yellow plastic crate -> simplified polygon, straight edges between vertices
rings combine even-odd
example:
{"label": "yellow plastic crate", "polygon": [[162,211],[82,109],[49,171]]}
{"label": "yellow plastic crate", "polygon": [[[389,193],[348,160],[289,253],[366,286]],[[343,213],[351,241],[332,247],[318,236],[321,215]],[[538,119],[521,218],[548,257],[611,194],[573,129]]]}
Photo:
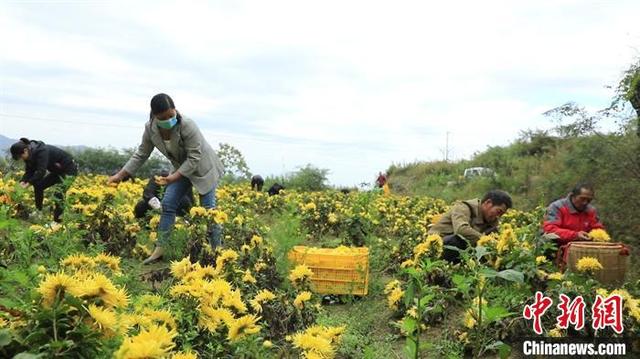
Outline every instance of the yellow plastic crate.
{"label": "yellow plastic crate", "polygon": [[369,265],[369,249],[365,247],[349,248],[348,251],[338,249],[322,248],[317,248],[302,246],[295,246],[288,254],[289,259],[295,264],[304,264],[312,270],[313,274],[311,278],[311,288],[315,293],[324,294],[350,294],[363,296],[368,293]]}

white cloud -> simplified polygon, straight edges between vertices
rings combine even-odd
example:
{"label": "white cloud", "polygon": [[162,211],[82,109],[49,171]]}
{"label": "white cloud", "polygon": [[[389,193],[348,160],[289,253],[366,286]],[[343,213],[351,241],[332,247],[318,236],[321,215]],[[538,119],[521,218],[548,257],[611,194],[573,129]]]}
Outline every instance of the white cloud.
{"label": "white cloud", "polygon": [[0,56],[0,132],[4,135],[37,137],[51,143],[130,147],[138,143],[151,96],[159,91],[172,94],[180,111],[196,119],[212,143],[228,142],[241,149],[254,172],[276,174],[309,163],[330,169],[332,183],[352,185],[371,178],[391,163],[443,158],[448,131],[451,157],[462,158],[489,145],[507,144],[523,129],[550,127],[540,113],[572,99],[594,110],[606,105],[612,92],[603,86],[612,85],[637,54],[640,32],[635,22],[640,6],[637,2],[532,1],[528,2],[497,1],[438,3],[420,1],[384,2],[358,1],[301,2],[297,1],[248,1],[228,3],[203,1],[72,2],[3,2],[0,6],[0,40],[5,47]]}

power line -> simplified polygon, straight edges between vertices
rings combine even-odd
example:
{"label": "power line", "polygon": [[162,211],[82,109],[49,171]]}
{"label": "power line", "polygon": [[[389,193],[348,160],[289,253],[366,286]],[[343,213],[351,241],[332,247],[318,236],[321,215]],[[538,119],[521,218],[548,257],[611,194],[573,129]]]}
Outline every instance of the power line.
{"label": "power line", "polygon": [[30,120],[50,122],[58,122],[74,124],[80,124],[94,126],[116,127],[129,128],[135,128],[139,129],[141,127],[139,126],[125,125],[109,123],[109,124],[105,123],[93,122],[85,122],[72,120],[68,120],[54,119],[38,117],[0,113],[0,117],[11,118],[29,119]]}

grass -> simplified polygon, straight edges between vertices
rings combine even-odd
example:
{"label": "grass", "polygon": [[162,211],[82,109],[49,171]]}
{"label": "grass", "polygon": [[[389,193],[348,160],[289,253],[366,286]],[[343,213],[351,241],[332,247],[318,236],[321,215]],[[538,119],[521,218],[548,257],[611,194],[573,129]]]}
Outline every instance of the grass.
{"label": "grass", "polygon": [[344,358],[403,358],[400,338],[389,325],[391,318],[391,312],[386,308],[385,298],[377,296],[368,296],[358,299],[354,299],[344,304],[326,305],[322,307],[326,310],[318,319],[318,324],[330,326],[346,326],[346,331],[343,335],[337,356]]}
{"label": "grass", "polygon": [[285,277],[287,276],[290,269],[290,265],[287,256],[288,252],[295,246],[304,242],[305,236],[301,229],[300,223],[300,219],[295,216],[289,211],[265,218],[265,222],[270,228],[268,236],[271,241],[274,245],[274,255],[276,259],[278,273]]}

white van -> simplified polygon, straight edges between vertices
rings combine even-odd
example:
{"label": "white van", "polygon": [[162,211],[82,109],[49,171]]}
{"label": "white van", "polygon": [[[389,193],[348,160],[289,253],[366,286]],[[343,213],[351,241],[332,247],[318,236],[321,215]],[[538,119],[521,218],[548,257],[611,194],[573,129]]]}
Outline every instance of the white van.
{"label": "white van", "polygon": [[482,177],[480,176],[489,177],[494,177],[495,173],[492,169],[484,167],[472,167],[464,170],[463,176],[466,180],[467,179],[475,177]]}

